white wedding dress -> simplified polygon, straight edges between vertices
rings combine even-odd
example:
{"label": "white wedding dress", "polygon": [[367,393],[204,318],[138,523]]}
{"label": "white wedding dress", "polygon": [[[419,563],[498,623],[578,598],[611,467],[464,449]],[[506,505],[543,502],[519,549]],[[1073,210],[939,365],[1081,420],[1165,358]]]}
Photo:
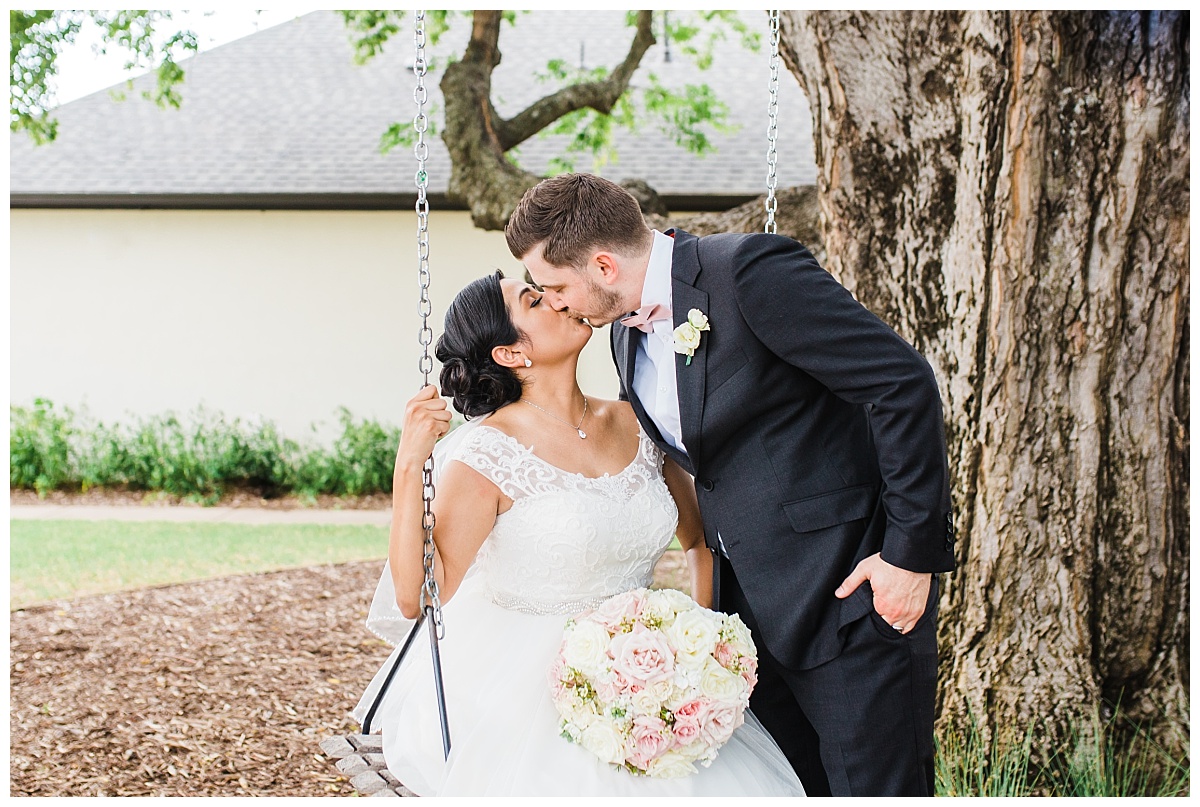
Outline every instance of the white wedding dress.
{"label": "white wedding dress", "polygon": [[[419,795],[570,796],[760,796],[803,795],[801,784],[775,743],[750,713],[710,766],[679,780],[638,777],[612,767],[559,735],[559,718],[551,699],[547,673],[559,648],[566,619],[621,592],[651,584],[653,570],[672,538],[678,514],[662,475],[662,452],[639,430],[640,449],[630,464],[618,474],[593,479],[557,469],[501,431],[476,421],[458,430],[454,447],[442,450],[437,462],[461,461],[496,484],[514,505],[500,516],[455,597],[443,606],[445,637],[440,646],[452,750],[444,760],[429,646],[424,627],[391,683],[373,722],[382,732],[386,765],[400,781]],[[395,644],[411,625],[397,610],[386,567],[367,626]],[[354,713],[361,721],[394,658],[388,658]]]}

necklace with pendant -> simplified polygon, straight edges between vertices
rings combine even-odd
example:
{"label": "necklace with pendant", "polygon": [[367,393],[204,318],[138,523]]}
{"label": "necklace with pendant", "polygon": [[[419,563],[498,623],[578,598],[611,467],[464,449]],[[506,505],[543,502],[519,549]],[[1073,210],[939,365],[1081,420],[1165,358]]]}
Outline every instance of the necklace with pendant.
{"label": "necklace with pendant", "polygon": [[581,439],[586,439],[587,435],[581,427],[588,411],[588,401],[585,395],[583,413],[578,424],[573,426],[567,421],[540,406],[522,398],[521,401],[541,411],[551,417],[573,428]]}

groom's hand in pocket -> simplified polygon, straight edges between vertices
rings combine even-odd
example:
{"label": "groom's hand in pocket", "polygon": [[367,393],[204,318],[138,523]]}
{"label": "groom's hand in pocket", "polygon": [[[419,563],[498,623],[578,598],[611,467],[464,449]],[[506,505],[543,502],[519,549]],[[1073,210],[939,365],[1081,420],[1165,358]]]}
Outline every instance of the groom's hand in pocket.
{"label": "groom's hand in pocket", "polygon": [[875,609],[883,619],[900,633],[906,633],[912,630],[924,612],[931,583],[931,573],[912,572],[889,564],[877,553],[861,561],[834,593],[841,599],[851,595],[864,581],[869,581],[873,592],[873,601]]}

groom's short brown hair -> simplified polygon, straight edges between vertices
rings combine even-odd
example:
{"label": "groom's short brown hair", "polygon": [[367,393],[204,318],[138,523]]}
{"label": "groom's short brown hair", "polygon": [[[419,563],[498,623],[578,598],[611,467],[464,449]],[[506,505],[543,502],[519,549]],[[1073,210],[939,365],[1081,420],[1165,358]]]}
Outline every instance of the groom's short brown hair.
{"label": "groom's short brown hair", "polygon": [[525,192],[506,225],[505,235],[511,252],[519,261],[539,245],[543,245],[542,258],[554,267],[581,268],[591,252],[600,248],[622,254],[648,246],[651,236],[637,201],[624,189],[610,181],[591,174],[573,173],[549,178]]}

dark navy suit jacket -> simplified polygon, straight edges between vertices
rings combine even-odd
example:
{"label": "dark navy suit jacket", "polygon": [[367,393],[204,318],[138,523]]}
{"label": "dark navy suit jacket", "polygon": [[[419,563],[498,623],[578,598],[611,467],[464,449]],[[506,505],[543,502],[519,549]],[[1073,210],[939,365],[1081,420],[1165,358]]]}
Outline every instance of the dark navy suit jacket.
{"label": "dark navy suit jacket", "polygon": [[694,307],[707,315],[710,324],[690,364],[677,353],[676,372],[685,455],[665,442],[631,387],[639,333],[614,322],[610,337],[624,400],[630,400],[644,429],[666,453],[694,476],[708,545],[715,552],[719,533],[770,653],[788,667],[807,669],[837,656],[843,644],[839,629],[867,614],[872,605],[869,584],[842,601],[833,592],[860,560],[879,551],[887,562],[915,572],[939,572],[954,569],[953,533],[942,409],[938,388],[929,363],[893,330],[864,308],[793,238],[762,234],[721,234],[701,238],[675,230],[672,267],[673,323],[677,328]]}

